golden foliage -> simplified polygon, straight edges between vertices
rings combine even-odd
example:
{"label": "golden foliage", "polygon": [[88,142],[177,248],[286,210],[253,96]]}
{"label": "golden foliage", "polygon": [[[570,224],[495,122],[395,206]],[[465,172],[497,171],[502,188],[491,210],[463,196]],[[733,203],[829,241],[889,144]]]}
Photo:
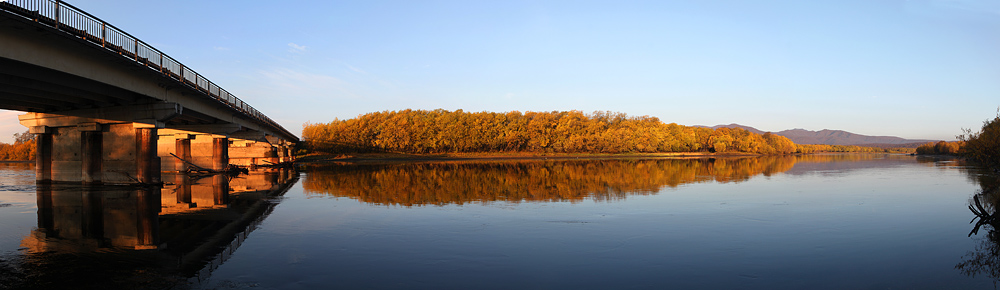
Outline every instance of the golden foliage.
{"label": "golden foliage", "polygon": [[954,155],[958,154],[962,151],[965,146],[966,142],[962,141],[947,142],[943,141],[940,141],[935,143],[933,142],[921,145],[916,148],[916,153],[923,155]]}
{"label": "golden foliage", "polygon": [[909,148],[888,148],[868,147],[852,145],[837,145],[815,144],[796,144],[796,152],[805,154],[810,153],[824,152],[837,153],[913,153],[915,149]]}
{"label": "golden foliage", "polygon": [[14,144],[0,143],[0,160],[5,161],[16,161],[33,160],[35,155],[36,147],[34,139],[22,142],[15,142]]}
{"label": "golden foliage", "polygon": [[456,153],[463,152],[546,152],[569,153],[643,153],[666,152],[706,152],[765,154],[788,154],[796,152],[797,146],[785,137],[772,134],[759,135],[742,129],[721,128],[716,130],[663,123],[657,118],[648,116],[632,117],[622,113],[606,112],[583,113],[578,111],[528,112],[511,111],[507,113],[450,111],[439,109],[434,111],[420,110],[388,111],[368,113],[349,120],[337,120],[324,124],[304,124],[303,135],[307,148],[315,151],[334,152]]}
{"label": "golden foliage", "polygon": [[980,131],[976,132],[966,129],[963,135],[958,136],[961,141],[965,141],[965,145],[962,154],[976,161],[988,166],[1000,167],[1000,112],[994,119],[985,121]]}

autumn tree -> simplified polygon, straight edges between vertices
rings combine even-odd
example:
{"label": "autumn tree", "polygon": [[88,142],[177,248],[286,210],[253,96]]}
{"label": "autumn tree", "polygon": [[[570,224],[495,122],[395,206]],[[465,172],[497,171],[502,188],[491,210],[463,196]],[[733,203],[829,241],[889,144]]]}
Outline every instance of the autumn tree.
{"label": "autumn tree", "polygon": [[958,140],[966,142],[962,154],[969,158],[988,166],[1000,167],[1000,112],[994,119],[985,121],[982,127],[978,132],[974,132],[969,129],[964,129],[964,134],[958,136]]}
{"label": "autumn tree", "polygon": [[526,112],[515,111],[503,113],[438,110],[418,110],[388,111],[368,113],[349,120],[337,120],[324,124],[306,123],[303,129],[303,136],[308,148],[315,151],[342,152],[384,152],[425,153],[488,152],[617,153],[694,152],[744,153],[751,154],[790,154],[796,151],[795,144],[784,137],[771,134],[764,136],[741,129],[721,128],[717,130],[664,123],[657,118],[648,116],[631,117],[623,113],[603,111],[586,114],[578,111]]}

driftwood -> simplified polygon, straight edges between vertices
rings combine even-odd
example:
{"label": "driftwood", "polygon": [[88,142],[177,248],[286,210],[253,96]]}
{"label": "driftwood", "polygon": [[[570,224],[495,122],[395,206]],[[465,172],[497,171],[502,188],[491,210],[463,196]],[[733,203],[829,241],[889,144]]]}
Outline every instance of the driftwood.
{"label": "driftwood", "polygon": [[218,170],[210,169],[198,166],[184,159],[177,156],[173,153],[169,154],[181,161],[189,167],[184,171],[188,173],[203,174],[209,174],[222,173],[233,174],[246,173],[249,171],[246,169],[240,168],[231,164],[228,165],[226,169],[222,170]]}
{"label": "driftwood", "polygon": [[993,226],[995,229],[998,222],[997,214],[990,214],[984,207],[980,201],[980,196],[986,196],[981,194],[972,197],[974,204],[968,206],[969,209],[977,216],[969,223],[976,222],[974,229],[970,232],[968,236],[972,237],[971,236],[978,233],[979,230],[982,226],[987,225]]}
{"label": "driftwood", "polygon": [[[170,153],[170,155],[176,158],[188,166],[186,169],[187,172],[193,172],[191,171],[200,172],[218,172],[218,171],[201,167],[179,157],[173,153]],[[196,169],[194,170],[191,169]]]}
{"label": "driftwood", "polygon": [[120,184],[129,185],[136,185],[145,187],[148,186],[155,186],[163,184],[161,183],[163,182],[155,183],[147,183],[143,182],[137,178],[132,176],[132,175],[125,171],[117,170],[109,170],[109,172],[111,172],[120,173],[133,182],[134,183],[103,183],[107,185],[116,184],[122,185]]}

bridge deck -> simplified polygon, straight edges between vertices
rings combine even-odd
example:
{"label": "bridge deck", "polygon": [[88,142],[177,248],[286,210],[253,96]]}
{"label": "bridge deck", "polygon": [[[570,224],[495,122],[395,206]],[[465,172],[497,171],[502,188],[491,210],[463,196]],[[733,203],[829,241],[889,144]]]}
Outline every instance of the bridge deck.
{"label": "bridge deck", "polygon": [[[157,76],[153,81],[170,83],[157,85],[183,88],[183,95],[195,95],[202,99],[199,103],[207,103],[213,107],[223,107],[236,117],[254,122],[288,141],[297,142],[298,138],[279,124],[245,102],[178,61],[118,28],[65,2],[49,0],[8,0],[0,3],[0,22],[7,26],[34,27],[46,34],[60,35],[104,54],[106,59],[116,59],[118,63],[141,68]],[[56,72],[7,58],[0,53],[0,86],[0,99],[3,109],[37,112],[53,112],[134,104],[158,98],[101,82],[88,81],[77,75]],[[219,122],[218,118],[214,119],[208,113],[186,110],[183,117],[171,122],[182,125],[193,125]]]}

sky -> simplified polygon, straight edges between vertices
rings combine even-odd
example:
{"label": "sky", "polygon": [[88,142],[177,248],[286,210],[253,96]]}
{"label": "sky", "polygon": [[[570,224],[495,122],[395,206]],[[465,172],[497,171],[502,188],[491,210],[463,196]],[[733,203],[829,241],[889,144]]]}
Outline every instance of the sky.
{"label": "sky", "polygon": [[[658,117],[661,121],[686,125],[744,124],[766,131],[839,129],[865,135],[896,136],[912,139],[953,140],[963,128],[980,129],[983,121],[997,116],[1000,99],[1000,1],[891,0],[781,1],[318,1],[69,0],[71,4],[139,38],[187,65],[299,135],[304,123],[325,123],[373,112],[409,109],[483,111],[610,111]],[[19,112],[0,111],[0,142],[12,142],[11,134],[27,130],[16,122]]]}

